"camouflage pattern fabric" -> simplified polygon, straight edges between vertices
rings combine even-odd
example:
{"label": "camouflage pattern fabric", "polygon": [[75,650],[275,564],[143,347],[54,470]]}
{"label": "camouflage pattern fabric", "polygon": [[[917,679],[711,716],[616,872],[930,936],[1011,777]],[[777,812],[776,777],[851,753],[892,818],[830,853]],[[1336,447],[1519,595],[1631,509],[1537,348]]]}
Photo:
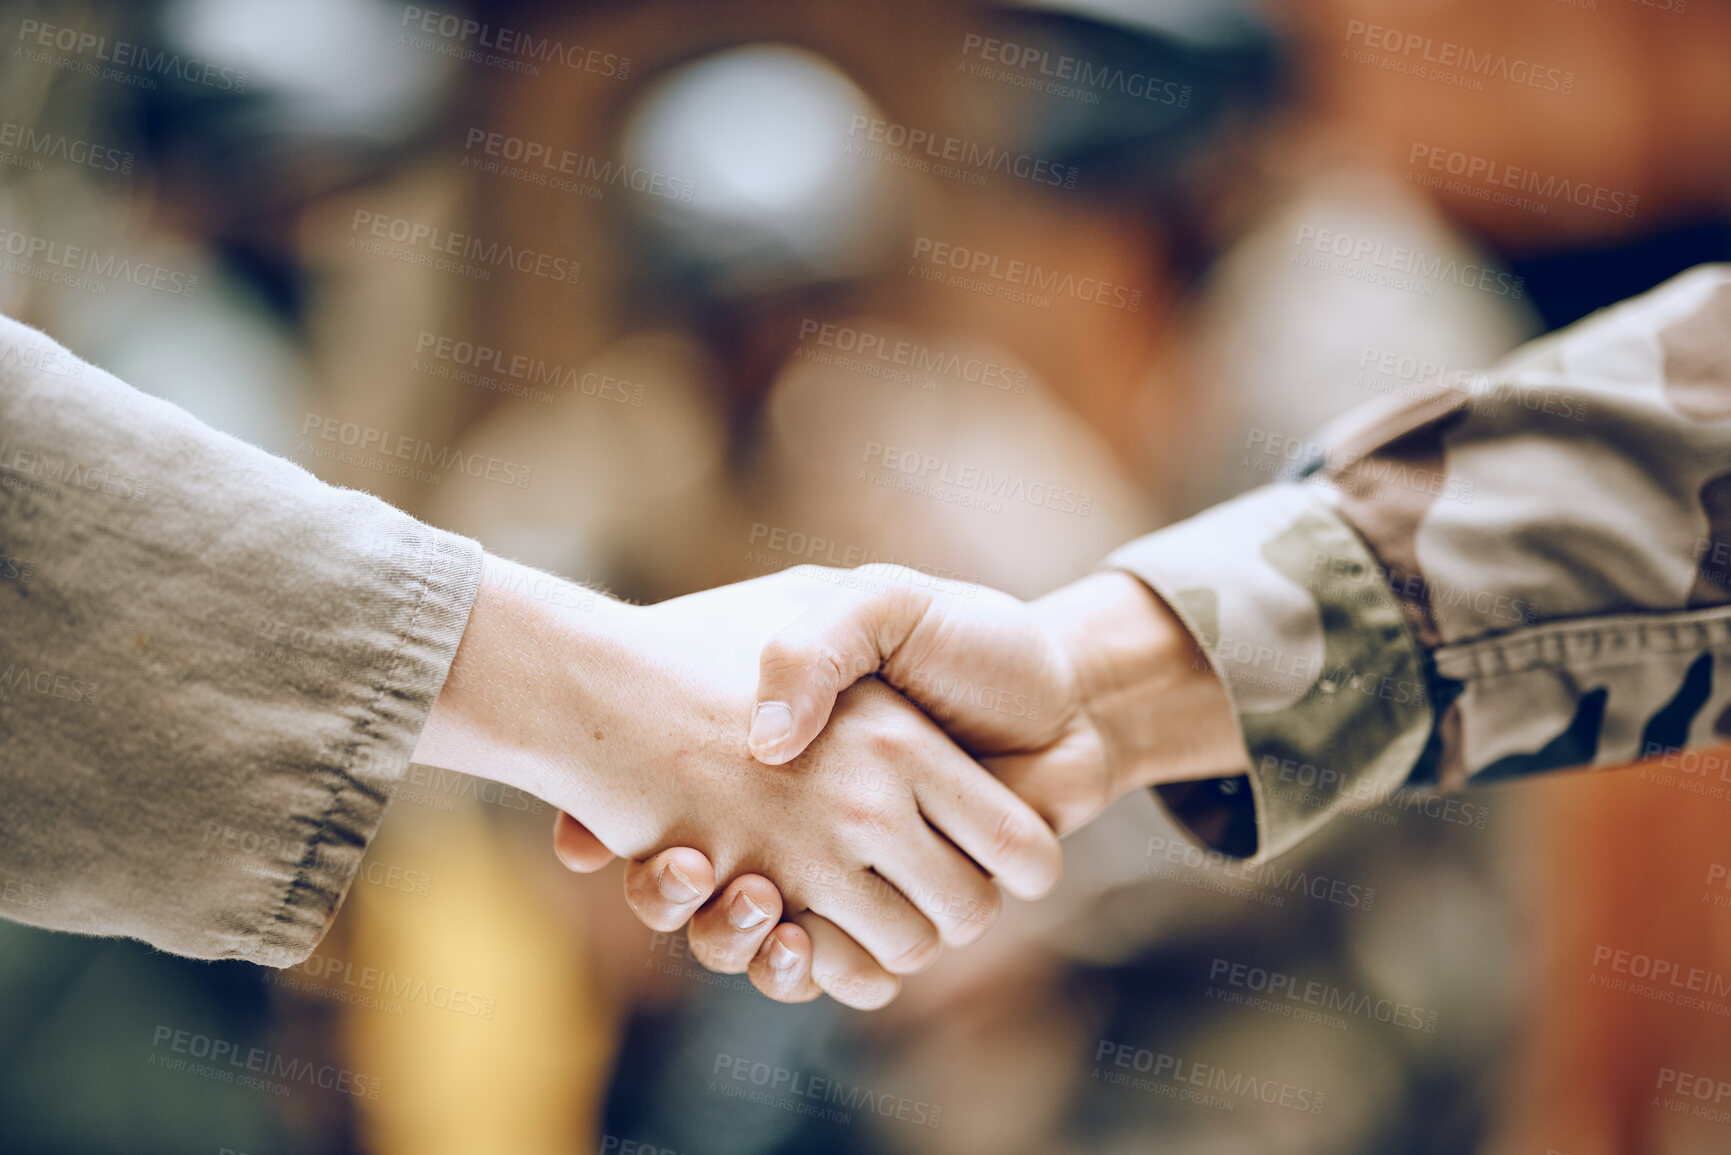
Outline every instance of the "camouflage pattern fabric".
{"label": "camouflage pattern fabric", "polygon": [[1204,842],[1228,854],[1262,860],[1289,850],[1343,809],[1379,803],[1405,787],[1447,788],[1576,766],[1611,766],[1731,740],[1731,266],[1705,266],[1520,349],[1496,368],[1422,398],[1361,408],[1319,435],[1301,481],[1265,487],[1123,547],[1107,561],[1148,581],[1189,626],[1227,687],[1243,731],[1248,772],[1241,777],[1158,788],[1173,816]]}

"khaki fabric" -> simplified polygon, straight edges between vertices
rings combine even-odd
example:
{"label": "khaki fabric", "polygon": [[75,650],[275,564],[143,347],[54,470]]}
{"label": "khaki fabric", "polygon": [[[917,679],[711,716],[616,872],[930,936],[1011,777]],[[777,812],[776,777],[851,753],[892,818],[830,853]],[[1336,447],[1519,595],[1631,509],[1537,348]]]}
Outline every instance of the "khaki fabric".
{"label": "khaki fabric", "polygon": [[1108,560],[1156,588],[1197,636],[1233,701],[1245,741],[1247,775],[1159,789],[1176,819],[1224,854],[1265,859],[1293,847],[1343,809],[1382,803],[1403,787],[1450,788],[1569,767],[1613,765],[1731,741],[1731,266],[1704,266],[1519,350],[1495,369],[1416,401],[1364,407],[1322,433],[1298,480],[1261,489],[1122,548]]}
{"label": "khaki fabric", "polygon": [[328,486],[295,465],[218,432],[78,359],[35,330],[0,317],[0,915],[45,928],[135,937],[177,954],[291,966],[312,952],[337,911],[398,782],[458,645],[480,577],[480,545],[422,524],[364,493]]}

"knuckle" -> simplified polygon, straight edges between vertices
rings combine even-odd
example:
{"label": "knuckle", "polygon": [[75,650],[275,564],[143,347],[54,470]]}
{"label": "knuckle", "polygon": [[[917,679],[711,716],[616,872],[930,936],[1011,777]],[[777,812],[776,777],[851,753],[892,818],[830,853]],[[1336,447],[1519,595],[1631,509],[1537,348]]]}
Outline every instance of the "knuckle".
{"label": "knuckle", "polygon": [[883,720],[873,726],[865,736],[865,743],[869,752],[880,761],[899,766],[917,764],[921,759],[923,744],[920,733],[914,726],[900,718]]}
{"label": "knuckle", "polygon": [[804,647],[787,638],[777,635],[765,642],[760,654],[760,665],[763,670],[780,674],[801,671],[808,663],[808,655]]}
{"label": "knuckle", "polygon": [[843,825],[857,838],[863,838],[868,844],[875,844],[892,833],[895,827],[892,799],[885,793],[856,787],[842,794],[836,804],[837,815]]}
{"label": "knuckle", "polygon": [[1013,810],[1001,817],[993,836],[993,850],[999,865],[994,873],[1001,875],[1013,873],[1024,891],[1043,893],[1056,883],[1059,874],[1061,854],[1056,836],[1043,822]]}
{"label": "knuckle", "polygon": [[961,909],[953,913],[955,924],[953,934],[956,945],[963,945],[973,942],[983,935],[997,919],[1002,909],[1002,894],[996,886],[987,883],[974,895],[966,899]]}
{"label": "knuckle", "polygon": [[826,694],[837,695],[857,679],[858,675],[850,675],[847,661],[841,651],[826,641],[817,645],[812,652],[804,656],[809,666],[809,676]]}
{"label": "knuckle", "polygon": [[1020,864],[1036,856],[1040,840],[1038,834],[1020,811],[1007,809],[1000,817],[993,832],[992,847],[994,853],[1001,862]]}
{"label": "knuckle", "polygon": [[895,974],[912,974],[924,970],[934,962],[942,950],[942,941],[936,932],[928,928],[919,934],[914,942],[893,959],[884,964],[887,970]]}

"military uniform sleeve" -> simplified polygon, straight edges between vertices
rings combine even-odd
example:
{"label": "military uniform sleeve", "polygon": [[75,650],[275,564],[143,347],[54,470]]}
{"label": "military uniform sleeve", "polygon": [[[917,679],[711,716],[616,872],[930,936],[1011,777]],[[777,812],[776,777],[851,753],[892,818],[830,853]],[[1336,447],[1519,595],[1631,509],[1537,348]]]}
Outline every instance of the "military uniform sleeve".
{"label": "military uniform sleeve", "polygon": [[1245,743],[1243,776],[1159,787],[1162,802],[1190,832],[1227,854],[1264,860],[1292,848],[1342,809],[1378,804],[1403,787],[1446,789],[1571,767],[1612,766],[1668,755],[1686,775],[1728,756],[1693,752],[1731,739],[1731,267],[1707,265],[1519,350],[1500,366],[1417,401],[1362,409],[1323,433],[1296,481],[1266,487],[1121,548],[1108,562],[1146,580],[1189,626],[1229,693]]}
{"label": "military uniform sleeve", "polygon": [[477,543],[427,527],[366,494],[325,485],[298,467],[202,425],[182,410],[134,390],[23,325],[0,317],[0,915],[42,927],[138,938],[173,953],[289,966],[310,954],[339,908],[448,670],[477,587],[482,553]]}

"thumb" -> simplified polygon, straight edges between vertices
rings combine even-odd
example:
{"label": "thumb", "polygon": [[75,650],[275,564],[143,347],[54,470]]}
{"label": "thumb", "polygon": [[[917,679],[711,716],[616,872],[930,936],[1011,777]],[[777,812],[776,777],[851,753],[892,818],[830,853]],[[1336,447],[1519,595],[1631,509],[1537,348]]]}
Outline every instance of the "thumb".
{"label": "thumb", "polygon": [[753,756],[765,764],[781,765],[797,757],[824,728],[839,694],[858,679],[874,674],[900,647],[920,623],[932,600],[927,591],[894,585],[879,592],[844,591],[809,610],[769,639],[760,655],[760,676],[748,743]]}

